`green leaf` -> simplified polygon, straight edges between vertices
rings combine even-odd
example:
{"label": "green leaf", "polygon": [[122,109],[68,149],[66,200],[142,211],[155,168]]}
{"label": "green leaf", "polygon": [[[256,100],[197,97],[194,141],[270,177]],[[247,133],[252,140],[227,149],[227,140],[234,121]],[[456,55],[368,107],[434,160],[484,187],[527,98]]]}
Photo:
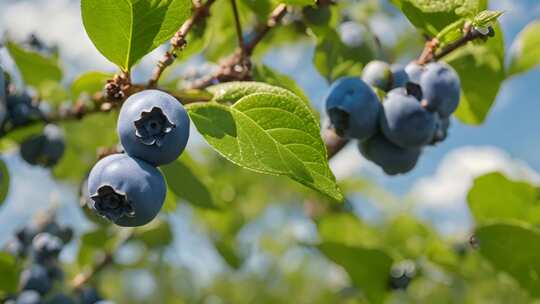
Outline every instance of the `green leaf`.
{"label": "green leaf", "polygon": [[376,249],[370,249],[358,247],[352,247],[341,244],[329,242],[325,242],[318,246],[322,253],[331,260],[345,269],[354,285],[362,291],[371,303],[383,303],[388,285],[388,280],[391,267],[393,262],[391,257],[383,251]]}
{"label": "green leaf", "polygon": [[170,164],[161,167],[162,171],[166,178],[170,190],[174,193],[176,198],[179,199],[185,200],[197,207],[206,208],[214,208],[215,206],[212,196],[207,186],[199,178],[192,168],[194,163],[187,161],[185,156],[182,156],[182,158]]}
{"label": "green leaf", "polygon": [[78,265],[82,267],[89,266],[93,264],[97,255],[105,250],[105,245],[111,237],[111,235],[107,229],[107,227],[101,227],[99,228],[88,232],[82,235],[80,240],[80,244],[77,260]]}
{"label": "green leaf", "polygon": [[254,80],[267,83],[271,85],[280,87],[289,90],[294,93],[305,101],[309,106],[309,98],[305,94],[300,86],[298,86],[294,80],[290,77],[284,74],[278,72],[265,65],[261,64],[262,65],[255,65],[252,70]]}
{"label": "green leaf", "polygon": [[486,10],[477,14],[474,18],[472,23],[474,26],[481,27],[485,27],[492,26],[498,19],[498,18],[504,14],[502,11],[494,11]]}
{"label": "green leaf", "polygon": [[273,87],[274,94],[265,92],[249,94],[256,86],[269,87],[264,85],[247,84],[244,90],[238,90],[243,84],[234,84],[230,93],[218,89],[215,99],[222,101],[233,101],[232,96],[241,97],[233,106],[229,107],[217,103],[195,104],[188,106],[188,111],[192,120],[199,131],[213,148],[230,161],[240,166],[257,172],[278,175],[284,175],[324,194],[336,201],[342,201],[343,197],[328,166],[325,146],[320,136],[319,124],[305,103],[297,96],[286,90]]}
{"label": "green leaf", "polygon": [[7,165],[3,159],[0,159],[0,206],[3,204],[8,194],[9,190],[10,181],[10,177]]}
{"label": "green leaf", "polygon": [[522,73],[534,68],[540,64],[540,20],[538,20],[528,24],[517,36],[512,44],[510,57],[509,72],[508,70],[509,75],[514,75]]}
{"label": "green leaf", "polygon": [[40,97],[45,101],[53,105],[58,105],[65,101],[69,100],[69,95],[65,88],[63,87],[61,83],[53,81],[46,81],[41,84],[39,89]]}
{"label": "green leaf", "polygon": [[403,0],[391,0],[392,3],[398,7],[415,27],[432,36],[435,36],[448,25],[458,20],[463,17],[474,17],[477,13],[487,9],[487,0]]}
{"label": "green leaf", "polygon": [[173,234],[170,225],[167,221],[161,220],[155,220],[150,223],[141,227],[137,228],[134,233],[134,238],[141,241],[151,248],[163,247],[167,246],[172,242],[173,238]]}
{"label": "green leaf", "polygon": [[239,269],[242,265],[243,260],[234,249],[238,247],[233,245],[234,240],[215,240],[214,243],[216,249],[230,267],[234,269]]}
{"label": "green leaf", "polygon": [[192,3],[187,0],[121,0],[117,1],[103,0],[82,0],[81,5],[83,24],[88,35],[98,50],[109,60],[119,66],[122,70],[127,71],[139,60],[172,37],[182,24],[189,16]]}
{"label": "green leaf", "polygon": [[319,73],[323,76],[331,83],[338,78],[345,76],[351,76],[360,75],[363,67],[366,63],[375,58],[375,51],[368,45],[363,44],[357,48],[350,48],[345,45],[335,30],[327,29],[324,34],[318,37],[314,55],[313,62]]}
{"label": "green leaf", "polygon": [[320,219],[320,220],[317,224],[319,235],[322,241],[325,242],[339,243],[344,245],[353,246],[371,246],[378,245],[380,241],[380,237],[379,233],[373,230],[359,219],[353,215],[348,213],[332,213]]}
{"label": "green leaf", "polygon": [[174,194],[169,186],[167,189],[166,197],[163,206],[162,210],[168,213],[171,213],[175,211],[177,207],[178,199],[177,199],[175,194]]}
{"label": "green leaf", "polygon": [[17,287],[19,279],[19,272],[20,270],[15,257],[7,253],[0,252],[0,273],[2,274],[0,277],[0,294],[13,293],[17,291]]}
{"label": "green leaf", "polygon": [[540,297],[540,232],[537,230],[527,225],[516,223],[497,223],[477,228],[475,234],[479,244],[481,253],[496,269],[507,273],[520,283],[520,285],[530,293],[533,297]]}
{"label": "green leaf", "polygon": [[477,223],[485,223],[490,220],[509,219],[514,219],[526,221],[535,224],[540,223],[540,189],[525,182],[517,181],[511,181],[499,172],[495,172],[478,177],[475,181],[468,195],[468,201],[469,207],[474,218]]}
{"label": "green leaf", "polygon": [[88,115],[79,121],[65,121],[61,123],[66,135],[66,150],[60,162],[54,167],[53,171],[55,178],[67,179],[80,182],[97,160],[97,149],[101,147],[110,148],[118,144],[118,139],[116,131],[116,123],[117,113],[113,112],[97,115]]}
{"label": "green leaf", "polygon": [[469,124],[479,124],[484,121],[492,106],[495,101],[501,85],[505,78],[504,61],[504,45],[502,33],[500,27],[496,25],[495,30],[496,35],[483,44],[469,44],[459,49],[448,56],[445,60],[455,68],[460,77],[462,89],[462,96],[459,107],[455,114],[458,119],[463,122]]}
{"label": "green leaf", "polygon": [[113,75],[108,73],[94,71],[92,72],[88,72],[79,76],[76,80],[74,80],[71,86],[71,94],[73,99],[76,100],[79,98],[82,93],[86,93],[91,96],[95,93],[102,91],[108,79],[112,79]]}
{"label": "green leaf", "polygon": [[228,82],[209,87],[207,90],[213,95],[212,101],[219,103],[230,104],[234,103],[243,97],[253,94],[258,93],[266,93],[279,95],[280,94],[285,94],[291,96],[290,92],[286,91],[281,88],[270,85],[265,83],[257,82]]}
{"label": "green leaf", "polygon": [[7,41],[6,46],[10,54],[17,66],[26,85],[32,86],[38,90],[42,84],[47,81],[60,82],[62,78],[62,71],[55,59],[46,57],[36,52],[26,50],[12,41]]}

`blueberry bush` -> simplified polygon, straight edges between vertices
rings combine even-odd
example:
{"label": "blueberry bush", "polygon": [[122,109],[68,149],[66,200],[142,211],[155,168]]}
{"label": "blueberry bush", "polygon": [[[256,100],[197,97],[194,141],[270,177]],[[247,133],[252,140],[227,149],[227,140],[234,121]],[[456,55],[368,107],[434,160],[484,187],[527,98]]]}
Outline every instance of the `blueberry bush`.
{"label": "blueberry bush", "polygon": [[[79,190],[80,202],[73,202],[89,222],[86,228],[63,226],[56,204],[43,197],[47,209],[19,227],[2,246],[0,254],[0,303],[98,304],[111,303],[535,303],[540,301],[540,208],[540,187],[494,171],[476,178],[466,199],[474,226],[466,237],[449,238],[411,211],[411,202],[398,198],[368,177],[354,175],[337,180],[328,162],[348,148],[387,176],[402,176],[414,171],[424,155],[435,151],[451,136],[453,124],[480,126],[487,118],[503,83],[540,65],[540,21],[533,21],[520,32],[507,53],[499,20],[505,13],[488,9],[488,1],[414,0],[364,1],[340,0],[80,0],[80,13],[85,32],[99,54],[116,66],[116,71],[89,71],[75,77],[65,74],[61,50],[35,34],[22,41],[6,33],[0,44],[16,69],[9,69],[0,61],[0,186],[0,205],[10,196],[12,171],[5,155],[16,152],[26,164],[48,170],[52,178]],[[329,85],[319,113],[317,104],[292,77],[273,68],[264,55],[273,50],[300,44],[310,46],[313,68]],[[173,218],[186,212],[223,270],[205,279],[178,261],[177,241],[191,236],[179,234]],[[391,43],[380,41],[371,19],[392,14],[408,19],[408,28],[398,30],[402,37]],[[303,239],[282,221],[286,214],[266,220],[272,228],[262,232],[257,228],[272,209],[287,210],[312,228]],[[136,82],[133,71],[151,52],[161,54],[151,73]],[[375,203],[381,215],[374,219],[359,212],[352,202],[358,195]],[[196,259],[204,266],[209,255],[193,250]]]}

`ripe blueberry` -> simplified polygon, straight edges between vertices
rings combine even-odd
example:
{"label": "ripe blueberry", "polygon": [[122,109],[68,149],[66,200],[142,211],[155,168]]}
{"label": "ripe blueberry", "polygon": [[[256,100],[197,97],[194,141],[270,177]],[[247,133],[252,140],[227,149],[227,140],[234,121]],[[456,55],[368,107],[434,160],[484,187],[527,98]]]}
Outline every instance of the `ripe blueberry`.
{"label": "ripe blueberry", "polygon": [[23,290],[19,295],[16,300],[15,304],[42,304],[41,297],[39,293],[33,290]]}
{"label": "ripe blueberry", "polygon": [[449,117],[443,118],[439,118],[441,117],[437,114],[435,115],[436,119],[436,128],[431,144],[435,144],[441,142],[445,140],[448,134],[448,129],[450,125],[450,121]]}
{"label": "ripe blueberry", "polygon": [[52,284],[50,279],[46,268],[38,264],[31,264],[30,268],[26,269],[21,273],[20,280],[20,285],[22,290],[34,290],[43,295],[48,292],[52,288]]}
{"label": "ripe blueberry", "polygon": [[447,118],[457,109],[460,98],[460,80],[453,68],[446,64],[437,62],[438,63],[430,63],[425,66],[425,70],[420,79],[420,85],[422,89],[424,99],[427,100],[427,108],[432,111],[438,112],[441,118]]}
{"label": "ripe blueberry", "polygon": [[326,98],[326,110],[332,126],[338,135],[346,137],[364,140],[372,136],[377,130],[379,113],[381,109],[381,105],[378,98],[374,92],[365,82],[358,78],[352,77],[345,77],[334,82],[330,88],[330,92]]}
{"label": "ripe blueberry", "polygon": [[410,82],[412,82],[416,84],[420,84],[420,78],[424,71],[424,67],[413,61],[414,62],[410,62],[405,68],[405,71],[407,74]]}
{"label": "ripe blueberry", "polygon": [[391,66],[392,76],[392,88],[404,87],[409,80],[408,74],[406,72],[403,66],[399,64],[394,64]]}
{"label": "ripe blueberry", "polygon": [[412,170],[415,166],[421,153],[421,150],[417,148],[402,148],[389,141],[381,134],[378,134],[364,142],[359,142],[359,148],[362,155],[369,160],[381,167],[386,174],[391,175],[403,174]]}
{"label": "ripe blueberry", "polygon": [[63,243],[61,239],[51,234],[46,232],[42,232],[35,236],[32,242],[32,250],[35,258],[38,263],[43,263],[49,260],[58,258],[58,256],[62,249]]}
{"label": "ripe blueberry", "polygon": [[65,146],[64,133],[62,129],[57,126],[52,124],[45,125],[45,127],[42,134],[31,136],[25,139],[20,148],[21,155],[23,159],[32,165],[39,165],[47,167],[55,166],[64,154]]}
{"label": "ripe blueberry", "polygon": [[422,107],[420,101],[412,95],[409,95],[405,88],[400,88],[390,91],[383,103],[383,109],[380,121],[381,129],[388,140],[403,148],[418,148],[429,143],[432,139],[436,128],[436,122],[434,114],[428,111]]}
{"label": "ripe blueberry", "polygon": [[126,100],[121,109],[117,127],[121,143],[127,153],[131,156],[136,157],[156,166],[166,164],[176,160],[185,148],[189,137],[189,118],[184,108],[176,98],[166,93],[156,90],[147,90],[131,96]]}
{"label": "ripe blueberry", "polygon": [[389,91],[392,85],[392,73],[390,65],[388,63],[381,61],[375,60],[368,63],[364,68],[362,74],[362,78],[366,83],[370,85],[378,88],[384,91]]}
{"label": "ripe blueberry", "polygon": [[101,159],[91,170],[88,180],[88,192],[93,202],[91,207],[95,212],[120,226],[130,227],[143,225],[155,218],[162,206],[166,195],[166,186],[164,178],[159,170],[144,161],[129,156],[125,154],[114,154]]}

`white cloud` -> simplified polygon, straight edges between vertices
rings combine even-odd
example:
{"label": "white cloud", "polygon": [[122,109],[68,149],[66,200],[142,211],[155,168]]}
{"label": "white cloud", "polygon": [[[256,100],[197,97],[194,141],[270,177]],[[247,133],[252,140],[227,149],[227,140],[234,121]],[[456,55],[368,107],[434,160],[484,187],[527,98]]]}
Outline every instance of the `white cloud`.
{"label": "white cloud", "polygon": [[500,171],[512,179],[526,180],[536,183],[540,183],[540,175],[523,162],[513,158],[505,152],[495,147],[485,146],[483,147],[463,147],[452,151],[444,158],[439,167],[433,176],[420,179],[412,189],[412,194],[422,207],[439,210],[458,210],[466,207],[465,202],[467,193],[476,177],[489,172]]}

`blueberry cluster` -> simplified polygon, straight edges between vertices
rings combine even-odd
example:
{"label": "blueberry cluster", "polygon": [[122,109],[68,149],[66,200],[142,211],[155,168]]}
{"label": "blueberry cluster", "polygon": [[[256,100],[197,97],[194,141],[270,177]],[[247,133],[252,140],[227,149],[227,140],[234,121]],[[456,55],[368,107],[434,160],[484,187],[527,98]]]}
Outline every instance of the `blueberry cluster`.
{"label": "blueberry cluster", "polygon": [[[373,61],[365,66],[361,79],[356,77],[344,77],[334,82],[326,99],[326,111],[330,121],[330,126],[338,135],[346,138],[359,140],[359,149],[362,155],[382,168],[385,173],[392,175],[407,173],[415,167],[423,148],[427,145],[434,145],[446,139],[450,122],[449,117],[457,108],[460,98],[460,81],[458,75],[449,65],[438,62],[421,65],[413,62],[406,66],[392,65],[382,61]],[[385,95],[381,100],[376,92],[381,92]]]}
{"label": "blueberry cluster", "polygon": [[416,266],[414,262],[410,260],[404,260],[392,266],[390,273],[389,282],[389,286],[391,290],[406,290],[412,280],[415,276],[417,271]]}
{"label": "blueberry cluster", "polygon": [[91,200],[90,207],[99,215],[120,226],[130,227],[143,225],[155,218],[164,203],[166,192],[166,185],[164,177],[156,167],[162,165],[167,164],[177,159],[185,148],[189,137],[189,118],[181,103],[173,96],[157,90],[147,90],[130,96],[124,103],[120,111],[117,128],[121,144],[125,153],[110,155],[100,160],[92,169],[88,178],[88,192]]}
{"label": "blueberry cluster", "polygon": [[104,304],[109,302],[103,301],[94,287],[84,287],[72,294],[65,293],[58,287],[64,280],[64,273],[58,259],[59,255],[66,244],[72,239],[73,233],[72,229],[58,224],[55,219],[54,215],[44,214],[16,232],[13,238],[9,240],[5,246],[4,250],[20,259],[25,267],[19,277],[19,292],[6,298],[2,303],[8,304]]}
{"label": "blueberry cluster", "polygon": [[[34,121],[43,120],[43,113],[39,106],[35,104],[31,96],[24,92],[20,93],[16,92],[10,82],[10,77],[0,68],[0,137],[6,131],[16,127],[28,124]],[[34,134],[29,136],[24,139],[20,147],[20,154],[25,161],[32,165],[39,165],[45,167],[51,167],[58,163],[64,153],[65,147],[65,140],[63,130],[57,126],[49,123],[40,134]]]}

